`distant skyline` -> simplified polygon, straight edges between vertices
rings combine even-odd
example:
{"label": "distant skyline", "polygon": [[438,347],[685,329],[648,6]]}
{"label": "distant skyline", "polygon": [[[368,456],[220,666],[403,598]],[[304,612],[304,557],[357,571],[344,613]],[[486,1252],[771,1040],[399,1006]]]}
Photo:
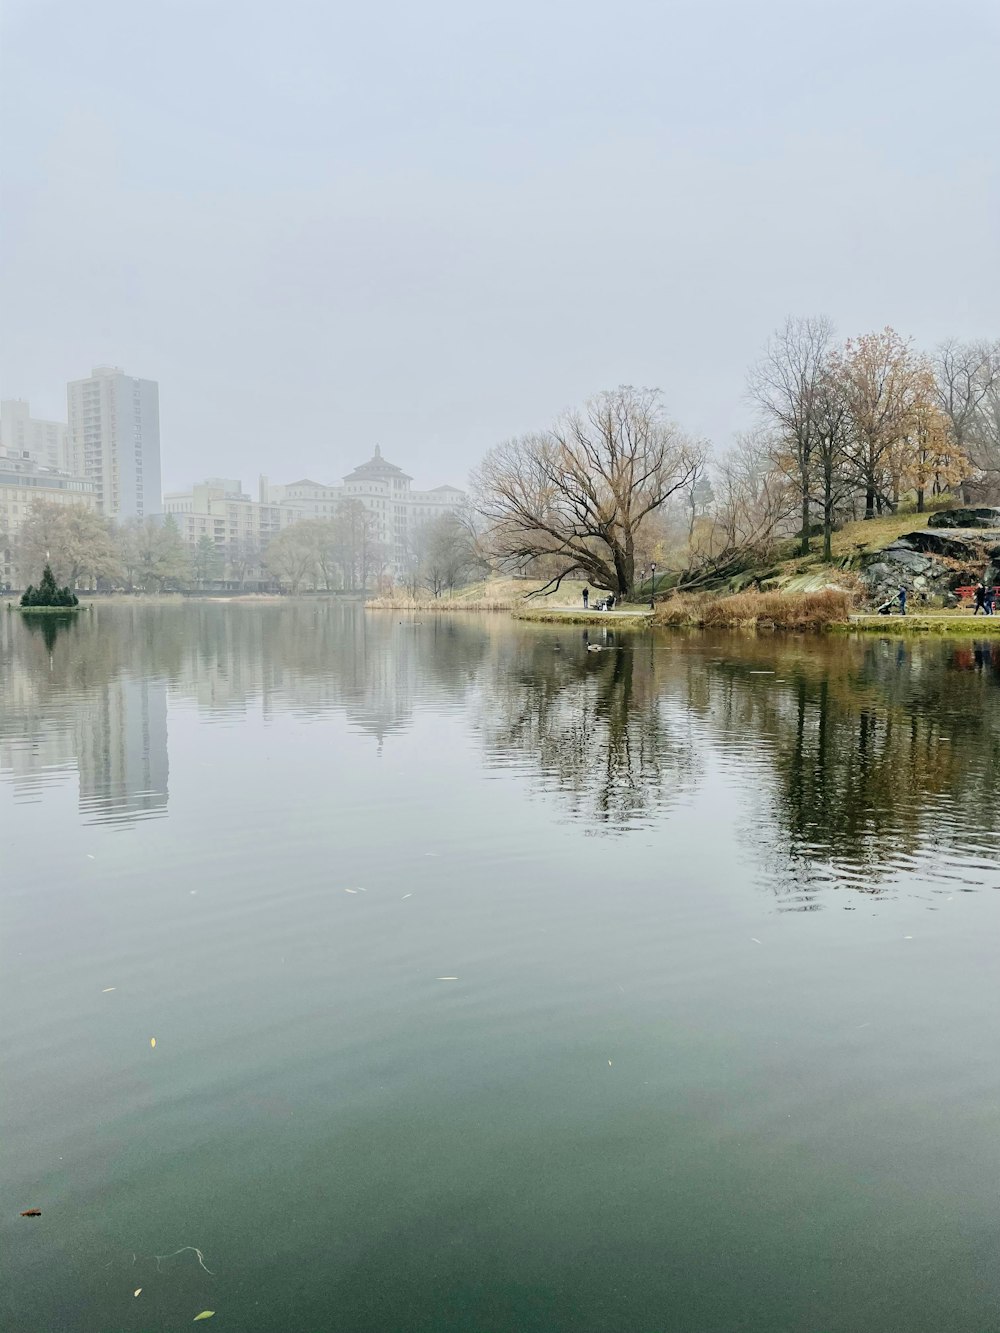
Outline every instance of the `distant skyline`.
{"label": "distant skyline", "polygon": [[1000,8],[993,3],[846,3],[558,2],[465,5],[449,0],[350,7],[292,0],[279,7],[247,0],[122,1],[6,0],[0,34],[0,173],[0,393],[29,400],[34,416],[66,420],[66,384],[104,363],[159,382],[164,490],[207,476],[338,479],[377,444],[424,485],[461,484],[486,449],[503,438],[547,425],[558,412],[618,382],[658,385],[678,424],[723,449],[750,420],[745,370],[786,314],[828,314],[843,337],[891,324],[928,349],[945,336],[1000,337],[1000,195],[996,151]]}

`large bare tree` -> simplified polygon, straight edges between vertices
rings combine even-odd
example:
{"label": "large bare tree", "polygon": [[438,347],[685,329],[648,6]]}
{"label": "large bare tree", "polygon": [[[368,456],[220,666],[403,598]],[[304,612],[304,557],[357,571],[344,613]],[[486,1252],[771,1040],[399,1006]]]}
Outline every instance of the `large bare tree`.
{"label": "large bare tree", "polygon": [[766,428],[775,434],[776,461],[794,481],[801,515],[800,548],[802,555],[809,552],[810,513],[814,482],[814,455],[818,444],[817,399],[826,373],[833,335],[833,325],[825,318],[790,318],[771,337],[761,358],[751,370],[749,377],[750,393],[761,411]]}
{"label": "large bare tree", "polygon": [[812,413],[815,431],[813,467],[818,502],[820,506],[823,531],[823,560],[832,561],[832,534],[838,508],[855,490],[855,477],[850,465],[849,450],[852,438],[849,400],[846,391],[843,363],[840,357],[835,354],[829,356],[814,392]]}
{"label": "large bare tree", "polygon": [[972,473],[979,475],[988,493],[995,494],[1000,465],[1000,342],[976,341],[963,342],[949,338],[937,348],[933,357],[937,404],[947,419],[959,454],[969,457]]}
{"label": "large bare tree", "polygon": [[636,545],[646,521],[677,491],[687,485],[703,454],[701,448],[691,443],[666,417],[657,390],[623,386],[590,399],[582,410],[569,413],[548,430],[499,444],[487,455],[474,477],[475,504],[484,521],[483,543],[493,559],[518,568],[544,557],[554,573],[541,592],[557,588],[563,578],[578,573],[598,587],[627,598],[635,585]]}

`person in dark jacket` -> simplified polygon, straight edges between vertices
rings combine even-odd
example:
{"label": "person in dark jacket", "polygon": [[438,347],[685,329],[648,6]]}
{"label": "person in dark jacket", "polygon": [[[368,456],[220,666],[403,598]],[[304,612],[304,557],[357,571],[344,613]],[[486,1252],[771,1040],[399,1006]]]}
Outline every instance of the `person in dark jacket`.
{"label": "person in dark jacket", "polygon": [[982,611],[985,615],[985,588],[983,582],[978,582],[975,587],[974,592],[974,599],[975,605],[973,615],[977,615]]}
{"label": "person in dark jacket", "polygon": [[906,605],[907,591],[904,586],[900,586],[898,590],[897,597],[899,605],[899,614],[905,616],[906,612]]}
{"label": "person in dark jacket", "polygon": [[589,587],[585,586],[582,592],[583,610],[587,610],[589,606]]}
{"label": "person in dark jacket", "polygon": [[993,616],[995,590],[992,585],[986,585],[984,592],[984,611],[987,616]]}

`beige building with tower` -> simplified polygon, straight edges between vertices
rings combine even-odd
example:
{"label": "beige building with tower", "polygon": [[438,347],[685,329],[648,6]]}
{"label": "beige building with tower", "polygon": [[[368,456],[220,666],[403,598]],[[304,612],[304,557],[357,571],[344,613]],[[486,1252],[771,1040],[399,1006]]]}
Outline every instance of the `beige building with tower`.
{"label": "beige building with tower", "polygon": [[375,446],[373,458],[353,469],[337,487],[304,479],[285,485],[271,485],[265,477],[260,478],[260,497],[299,511],[303,518],[328,518],[333,516],[341,499],[360,501],[374,518],[374,537],[390,551],[392,564],[398,574],[403,571],[410,541],[421,527],[446,513],[461,511],[467,504],[466,492],[447,484],[430,490],[411,489],[412,477],[383,457],[379,446]]}

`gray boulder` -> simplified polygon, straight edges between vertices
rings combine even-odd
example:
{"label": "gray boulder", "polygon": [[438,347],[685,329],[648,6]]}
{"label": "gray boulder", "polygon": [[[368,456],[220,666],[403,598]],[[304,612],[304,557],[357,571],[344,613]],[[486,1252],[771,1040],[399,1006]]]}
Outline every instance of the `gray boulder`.
{"label": "gray boulder", "polygon": [[929,517],[927,525],[931,528],[989,528],[1000,529],[1000,509],[988,507],[971,507],[938,511]]}

